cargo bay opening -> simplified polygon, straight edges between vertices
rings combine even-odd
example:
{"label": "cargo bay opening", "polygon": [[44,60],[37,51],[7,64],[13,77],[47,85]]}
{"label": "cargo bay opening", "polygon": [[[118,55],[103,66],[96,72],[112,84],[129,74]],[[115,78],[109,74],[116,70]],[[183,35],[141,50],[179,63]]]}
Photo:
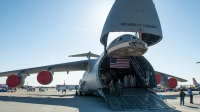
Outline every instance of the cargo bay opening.
{"label": "cargo bay opening", "polygon": [[100,81],[103,89],[104,88],[109,88],[109,83],[110,83],[112,79],[115,85],[119,78],[120,80],[124,85],[124,77],[127,76],[131,75],[133,77],[135,76],[137,80],[136,87],[144,87],[151,88],[156,87],[156,79],[155,72],[153,68],[146,58],[142,56],[138,56],[134,57],[127,57],[125,58],[130,60],[130,67],[128,68],[111,68],[110,65],[111,61],[110,57],[106,57],[102,59],[102,62],[99,69],[100,69],[100,74],[99,72]]}

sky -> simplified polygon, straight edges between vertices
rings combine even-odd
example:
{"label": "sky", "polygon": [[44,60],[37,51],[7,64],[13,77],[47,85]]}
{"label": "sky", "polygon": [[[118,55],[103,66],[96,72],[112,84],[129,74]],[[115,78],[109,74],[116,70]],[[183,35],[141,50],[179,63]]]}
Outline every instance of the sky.
{"label": "sky", "polygon": [[[58,0],[60,1],[52,0],[0,0],[0,72],[49,65],[75,61],[88,59],[87,58],[67,57],[70,55],[90,52],[97,54],[101,54],[103,51],[103,46],[100,42],[100,37],[103,26],[111,7],[115,0]],[[186,79],[188,82],[180,84],[192,84],[192,77],[196,78],[197,82],[200,82],[200,64],[195,63],[200,60],[200,50],[199,52],[200,44],[199,31],[200,21],[199,23],[200,18],[199,9],[200,1],[198,0],[153,0],[159,17],[162,29],[163,35],[162,41],[155,45],[150,47],[146,54],[144,55],[152,65],[156,71],[158,71]],[[77,84],[82,77],[84,71],[79,71],[77,72],[69,72],[69,75],[65,72],[56,73],[55,72],[53,82],[47,86],[53,86],[64,83],[69,84]],[[25,84],[36,86],[42,86],[36,81],[37,74],[32,74],[25,79]],[[118,31],[110,36],[110,41],[118,36],[115,35],[121,35]],[[0,77],[0,84],[6,83],[6,77]]]}

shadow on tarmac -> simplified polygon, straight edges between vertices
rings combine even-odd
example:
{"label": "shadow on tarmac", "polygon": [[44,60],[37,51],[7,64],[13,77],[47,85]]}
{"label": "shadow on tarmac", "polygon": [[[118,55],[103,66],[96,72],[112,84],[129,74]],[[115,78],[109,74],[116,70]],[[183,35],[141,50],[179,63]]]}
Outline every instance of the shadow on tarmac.
{"label": "shadow on tarmac", "polygon": [[[163,95],[163,98],[166,99],[179,99],[181,97],[178,95]],[[190,98],[188,94],[186,94],[185,98]],[[197,95],[199,94],[194,94],[194,96]]]}
{"label": "shadow on tarmac", "polygon": [[[49,105],[60,106],[64,106],[78,108],[80,112],[83,111],[85,112],[87,108],[88,111],[88,108],[95,108],[95,110],[101,110],[105,112],[112,111],[108,106],[104,100],[100,97],[96,96],[88,96],[90,97],[84,96],[76,96],[74,94],[62,95],[50,95],[32,94],[26,94],[29,95],[42,96],[46,96],[48,97],[44,97],[38,98],[37,96],[37,98],[33,96],[29,97],[30,96],[25,97],[9,96],[0,96],[0,101],[9,102],[16,102],[23,103],[38,104]],[[173,109],[162,109],[160,110],[142,110],[145,112],[170,112],[181,112]],[[53,98],[49,96],[65,97],[66,96],[73,96],[75,97],[69,98]]]}
{"label": "shadow on tarmac", "polygon": [[199,107],[192,106],[186,105],[184,105],[184,106],[195,109],[199,109]]}
{"label": "shadow on tarmac", "polygon": [[59,97],[72,96],[74,96],[74,94],[68,94],[56,95],[47,95],[35,94],[28,94],[26,95],[37,96],[46,96]]}
{"label": "shadow on tarmac", "polygon": [[[108,111],[110,112],[110,109],[105,102],[101,97],[93,96],[88,97],[86,96],[76,96],[72,94],[68,95],[38,95],[41,96],[46,96],[48,97],[40,97],[42,98],[34,97],[35,96],[31,97],[27,96],[28,97],[9,96],[0,96],[0,101],[7,102],[15,102],[24,103],[37,104],[50,105],[59,106],[63,106],[77,108],[80,110],[78,111],[82,111],[91,110],[88,108],[93,108],[102,110],[103,111]],[[61,97],[68,96],[73,96],[75,97],[69,98],[53,98],[48,96],[55,96]],[[31,95],[33,94],[28,94]],[[37,95],[36,93],[35,95]]]}

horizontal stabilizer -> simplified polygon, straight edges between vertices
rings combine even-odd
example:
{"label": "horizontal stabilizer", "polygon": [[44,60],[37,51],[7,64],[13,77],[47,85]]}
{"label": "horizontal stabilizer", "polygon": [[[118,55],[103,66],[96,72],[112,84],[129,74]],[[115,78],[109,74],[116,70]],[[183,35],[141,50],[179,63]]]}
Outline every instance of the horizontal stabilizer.
{"label": "horizontal stabilizer", "polygon": [[96,58],[100,57],[100,55],[94,54],[90,52],[88,53],[79,54],[73,55],[68,56],[71,57],[88,57],[86,58],[90,59],[90,57],[96,57]]}

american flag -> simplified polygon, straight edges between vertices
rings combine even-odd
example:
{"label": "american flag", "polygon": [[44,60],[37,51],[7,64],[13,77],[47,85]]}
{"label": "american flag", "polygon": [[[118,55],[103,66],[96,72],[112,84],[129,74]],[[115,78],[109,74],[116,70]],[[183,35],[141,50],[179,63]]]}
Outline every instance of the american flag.
{"label": "american flag", "polygon": [[130,68],[130,59],[122,59],[110,58],[110,68]]}

